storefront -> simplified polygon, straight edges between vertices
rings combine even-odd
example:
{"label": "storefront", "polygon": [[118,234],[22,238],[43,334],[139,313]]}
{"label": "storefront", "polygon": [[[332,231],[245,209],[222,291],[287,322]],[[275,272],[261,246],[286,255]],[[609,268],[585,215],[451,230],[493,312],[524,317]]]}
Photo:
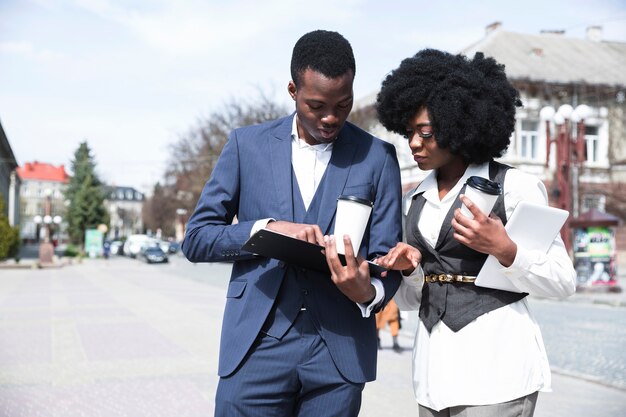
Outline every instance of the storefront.
{"label": "storefront", "polygon": [[593,209],[582,214],[570,222],[573,233],[574,243],[573,247],[574,253],[574,265],[577,272],[577,286],[586,288],[597,287],[617,287],[617,269],[615,235],[615,228],[619,223],[618,217]]}

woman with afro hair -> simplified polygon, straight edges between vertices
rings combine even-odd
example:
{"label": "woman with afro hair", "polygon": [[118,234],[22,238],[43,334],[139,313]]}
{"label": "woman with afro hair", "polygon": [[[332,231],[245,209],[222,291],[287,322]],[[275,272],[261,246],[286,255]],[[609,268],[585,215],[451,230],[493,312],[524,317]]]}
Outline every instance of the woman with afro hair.
{"label": "woman with afro hair", "polygon": [[[472,416],[489,417],[532,416],[539,391],[550,391],[550,371],[540,331],[525,297],[529,294],[545,297],[563,297],[573,294],[575,287],[575,272],[560,236],[555,239],[546,254],[515,245],[503,227],[520,200],[547,205],[547,192],[542,182],[533,176],[495,161],[507,148],[514,130],[516,107],[521,105],[518,93],[507,80],[503,66],[479,52],[472,59],[427,48],[405,60],[385,78],[377,98],[377,109],[380,121],[389,130],[405,136],[418,167],[431,172],[407,197],[411,203],[405,217],[405,238],[376,262],[390,269],[401,270],[405,277],[394,299],[402,310],[419,310],[419,321],[414,346],[413,381],[420,416]],[[464,194],[467,179],[476,176],[498,182],[503,189],[491,214],[481,212]],[[502,271],[521,293],[476,286],[474,280],[489,254],[495,256],[502,266]],[[466,217],[459,208],[463,202],[474,217]]]}

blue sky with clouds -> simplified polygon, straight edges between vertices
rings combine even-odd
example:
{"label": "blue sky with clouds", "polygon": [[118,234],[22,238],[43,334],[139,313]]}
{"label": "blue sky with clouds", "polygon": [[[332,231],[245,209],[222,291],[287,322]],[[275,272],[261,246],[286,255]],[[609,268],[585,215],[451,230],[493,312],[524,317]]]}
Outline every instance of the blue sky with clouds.
{"label": "blue sky with clouds", "polygon": [[437,1],[315,0],[219,1],[205,0],[0,0],[0,120],[20,165],[34,160],[68,165],[80,141],[87,140],[94,152],[100,175],[105,182],[133,186],[146,192],[161,178],[168,156],[168,147],[195,124],[197,119],[218,109],[225,101],[256,93],[259,88],[288,103],[289,59],[294,42],[304,33],[317,28],[340,31],[352,44],[357,62],[356,99],[375,93],[385,74],[424,46],[456,52],[483,37],[485,25],[501,20],[504,30],[535,34],[544,29],[565,29],[568,36],[584,38],[586,26],[602,25],[604,39],[626,42],[626,0]]}

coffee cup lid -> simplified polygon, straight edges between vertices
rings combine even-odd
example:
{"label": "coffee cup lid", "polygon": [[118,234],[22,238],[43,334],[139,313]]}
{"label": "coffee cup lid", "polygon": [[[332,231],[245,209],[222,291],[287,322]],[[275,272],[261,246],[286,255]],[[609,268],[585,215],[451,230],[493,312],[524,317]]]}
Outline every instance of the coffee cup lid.
{"label": "coffee cup lid", "polygon": [[369,206],[373,206],[373,202],[369,201],[369,200],[354,196],[342,195],[338,197],[338,200],[345,200],[352,201]]}
{"label": "coffee cup lid", "polygon": [[502,189],[501,185],[497,182],[492,181],[479,176],[470,176],[466,182],[467,185],[472,187],[480,191],[490,195],[498,195],[502,194]]}

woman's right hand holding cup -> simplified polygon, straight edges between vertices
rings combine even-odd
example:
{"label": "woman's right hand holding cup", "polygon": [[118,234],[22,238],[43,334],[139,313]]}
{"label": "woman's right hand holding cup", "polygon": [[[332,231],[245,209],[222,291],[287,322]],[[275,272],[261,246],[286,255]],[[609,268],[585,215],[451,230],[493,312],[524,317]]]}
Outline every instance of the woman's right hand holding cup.
{"label": "woman's right hand holding cup", "polygon": [[379,265],[387,269],[401,271],[406,276],[411,274],[419,264],[421,262],[422,256],[421,252],[416,248],[404,242],[398,242],[394,248],[390,249],[388,253],[385,255],[375,259],[374,262]]}

